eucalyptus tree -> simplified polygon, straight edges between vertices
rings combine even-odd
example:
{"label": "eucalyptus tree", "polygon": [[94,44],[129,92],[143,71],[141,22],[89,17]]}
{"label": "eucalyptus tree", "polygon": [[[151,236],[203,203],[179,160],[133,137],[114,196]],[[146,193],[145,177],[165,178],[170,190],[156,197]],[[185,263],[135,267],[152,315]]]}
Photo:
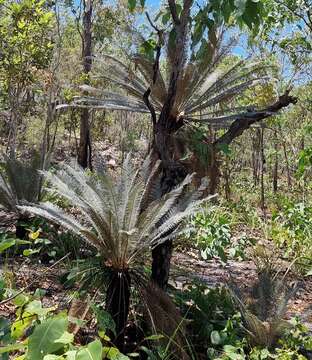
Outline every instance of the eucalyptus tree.
{"label": "eucalyptus tree", "polygon": [[[162,161],[161,189],[162,195],[168,192],[187,175],[187,170],[175,155],[174,148],[174,140],[177,132],[188,124],[196,122],[212,125],[219,124],[227,127],[220,136],[207,145],[212,156],[210,167],[213,174],[216,166],[213,160],[216,153],[229,144],[252,125],[276,113],[283,108],[296,101],[295,97],[289,96],[289,89],[269,106],[258,109],[251,104],[243,109],[231,106],[231,100],[247,89],[267,79],[263,71],[265,67],[261,63],[242,60],[238,62],[228,70],[221,70],[219,66],[227,53],[227,48],[222,47],[217,29],[221,22],[226,22],[235,17],[238,23],[247,25],[255,32],[260,22],[262,2],[244,1],[239,3],[230,1],[220,2],[209,2],[202,8],[196,11],[193,0],[184,0],[181,6],[174,0],[168,0],[165,12],[161,14],[165,29],[148,19],[155,32],[157,40],[147,56],[135,55],[133,61],[139,73],[130,70],[129,66],[107,55],[103,60],[104,78],[119,86],[120,92],[99,91],[100,96],[86,96],[76,101],[75,105],[97,108],[116,109],[150,113],[153,130],[153,138],[152,147],[154,155]],[[156,247],[153,251],[152,277],[160,287],[165,288],[168,281],[173,242],[169,240]],[[96,92],[92,87],[84,86],[83,91]],[[145,48],[151,47],[151,41],[143,44]],[[164,60],[165,65],[161,66]]]}
{"label": "eucalyptus tree", "polygon": [[144,286],[142,270],[146,261],[145,255],[160,244],[176,237],[183,229],[182,224],[185,219],[198,210],[201,203],[209,198],[202,199],[202,195],[205,188],[204,182],[200,188],[190,191],[189,186],[193,175],[188,175],[180,184],[162,197],[157,196],[161,192],[157,174],[160,162],[156,163],[151,172],[148,160],[143,164],[140,170],[132,167],[128,156],[122,167],[120,175],[116,181],[114,176],[99,171],[95,174],[85,171],[81,168],[64,164],[55,173],[45,172],[46,179],[52,186],[47,189],[58,194],[80,211],[76,218],[66,213],[60,208],[48,202],[21,206],[19,209],[42,217],[60,224],[79,236],[87,243],[94,247],[98,251],[97,265],[91,267],[85,280],[92,283],[96,279],[100,279],[96,285],[100,289],[106,282],[106,307],[115,321],[117,335],[116,342],[122,349],[124,342],[124,331],[128,317],[130,300],[130,289],[133,284]]}
{"label": "eucalyptus tree", "polygon": [[50,9],[44,1],[26,0],[20,1],[0,1],[0,10],[1,14],[0,21],[0,112],[3,109],[8,110],[7,124],[9,129],[8,134],[8,147],[11,153],[15,153],[17,143],[18,129],[22,122],[23,115],[33,107],[32,96],[34,92],[33,87],[37,80],[41,71],[49,67],[52,58],[53,48],[53,42],[51,38],[54,16]]}

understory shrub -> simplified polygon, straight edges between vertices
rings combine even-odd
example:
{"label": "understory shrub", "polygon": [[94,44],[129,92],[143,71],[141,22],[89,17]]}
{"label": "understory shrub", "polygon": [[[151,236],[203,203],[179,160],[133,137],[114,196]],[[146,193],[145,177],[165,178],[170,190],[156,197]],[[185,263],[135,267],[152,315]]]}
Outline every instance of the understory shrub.
{"label": "understory shrub", "polygon": [[200,255],[204,260],[210,260],[215,257],[217,257],[224,263],[229,259],[237,259],[241,260],[245,258],[245,249],[254,241],[242,233],[239,237],[234,239],[232,229],[233,225],[230,220],[228,213],[217,207],[213,207],[199,212],[195,215],[191,217],[184,234],[185,240],[195,245],[199,249]]}
{"label": "understory shrub", "polygon": [[284,252],[286,258],[293,259],[297,266],[297,267],[301,272],[306,273],[312,272],[312,207],[306,203],[296,203],[289,201],[285,202],[280,210],[276,210],[272,215],[272,225],[271,234],[272,238],[279,247],[283,248]]}

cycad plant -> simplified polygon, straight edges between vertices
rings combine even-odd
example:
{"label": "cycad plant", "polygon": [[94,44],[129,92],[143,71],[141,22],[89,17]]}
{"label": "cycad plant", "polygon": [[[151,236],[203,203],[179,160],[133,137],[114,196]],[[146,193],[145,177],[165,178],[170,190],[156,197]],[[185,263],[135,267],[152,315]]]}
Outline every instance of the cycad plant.
{"label": "cycad plant", "polygon": [[[272,67],[262,61],[253,61],[228,55],[236,42],[233,38],[229,42],[224,42],[224,30],[212,28],[209,31],[209,37],[200,50],[196,47],[187,50],[190,45],[188,38],[184,39],[183,58],[183,65],[179,73],[179,77],[175,85],[175,96],[169,113],[171,123],[178,122],[181,127],[185,121],[197,121],[219,125],[223,125],[234,120],[235,116],[226,116],[246,109],[246,107],[237,107],[232,100],[241,96],[244,91],[268,80],[267,71]],[[111,55],[103,55],[99,58],[94,59],[94,79],[97,84],[102,80],[112,83],[120,91],[109,91],[87,85],[82,85],[81,89],[90,93],[90,96],[80,97],[74,103],[78,105],[85,104],[98,108],[127,110],[136,112],[149,113],[151,105],[156,113],[160,114],[170,94],[171,78],[171,73],[174,69],[176,56],[173,43],[168,34],[164,34],[162,38],[164,56],[160,60],[159,66],[155,70],[155,59],[147,54],[138,52],[130,57],[130,65]],[[146,101],[146,92],[150,87],[149,106]],[[144,42],[144,39],[140,37],[138,41]]]}
{"label": "cycad plant", "polygon": [[187,191],[193,176],[187,176],[184,181],[163,197],[157,196],[159,186],[156,175],[159,165],[158,161],[150,174],[148,160],[144,163],[140,170],[133,168],[128,156],[121,169],[121,173],[117,179],[103,172],[89,173],[76,166],[64,164],[55,173],[45,172],[46,179],[52,185],[51,189],[64,198],[80,211],[80,215],[77,219],[50,203],[32,204],[20,207],[21,210],[32,213],[57,223],[68,229],[96,248],[103,272],[108,273],[108,279],[106,297],[106,307],[112,316],[116,324],[117,335],[116,343],[122,346],[123,340],[123,332],[128,318],[130,295],[130,287],[138,273],[142,272],[145,262],[145,256],[148,251],[163,242],[175,238],[181,230],[182,221],[191,214],[196,211],[203,200],[199,200],[205,187],[203,186],[197,190]]}
{"label": "cycad plant", "polygon": [[[200,46],[191,41],[191,8],[194,1],[184,1],[179,15],[174,0],[168,0],[171,20],[168,30],[157,30],[158,40],[154,55],[136,54],[132,57],[131,66],[107,54],[102,60],[95,59],[94,64],[95,83],[99,84],[101,80],[110,81],[116,91],[111,91],[95,88],[88,85],[83,86],[82,90],[91,95],[78,98],[71,106],[91,107],[97,109],[117,109],[151,114],[153,132],[152,151],[162,162],[162,194],[168,192],[185,177],[188,171],[177,155],[175,145],[176,133],[187,125],[194,123],[214,125],[228,128],[220,137],[208,142],[209,135],[203,143],[208,147],[211,184],[217,184],[218,170],[214,155],[229,144],[253,124],[272,115],[295,100],[287,92],[271,105],[263,109],[256,109],[251,103],[249,107],[239,107],[234,100],[241,96],[245,90],[267,80],[266,66],[262,63],[239,59],[231,67],[224,66],[231,45],[223,46],[222,36],[223,32],[212,25],[207,32],[207,37],[203,36]],[[172,246],[171,242],[165,242],[153,251],[152,277],[160,286],[165,288],[167,284]]]}
{"label": "cycad plant", "polygon": [[42,169],[42,162],[38,153],[34,152],[29,161],[23,162],[14,158],[5,157],[5,161],[2,166],[2,170],[0,172],[0,206],[11,212],[15,213],[17,215],[16,236],[19,238],[24,238],[26,234],[26,230],[22,223],[26,220],[24,215],[22,215],[18,207],[23,201],[35,203],[40,200],[42,185],[42,176],[38,170]]}
{"label": "cycad plant", "polygon": [[265,261],[265,267],[258,268],[258,278],[252,289],[250,296],[244,296],[238,287],[232,282],[230,286],[233,297],[242,315],[244,327],[251,340],[252,345],[271,348],[277,344],[278,339],[280,339],[290,325],[284,318],[286,313],[289,300],[294,296],[298,288],[297,285],[288,286],[286,282],[285,276],[279,278],[279,272],[274,264]]}

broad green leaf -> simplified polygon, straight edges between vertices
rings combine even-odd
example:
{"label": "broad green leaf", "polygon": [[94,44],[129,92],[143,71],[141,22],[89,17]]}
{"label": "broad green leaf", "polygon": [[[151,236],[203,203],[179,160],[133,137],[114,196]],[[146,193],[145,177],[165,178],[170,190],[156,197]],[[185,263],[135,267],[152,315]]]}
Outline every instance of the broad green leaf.
{"label": "broad green leaf", "polygon": [[312,276],[312,268],[304,275],[307,276]]}
{"label": "broad green leaf", "polygon": [[67,351],[64,355],[66,356],[66,360],[76,360],[76,355],[78,351],[79,350],[69,350],[71,351]]}
{"label": "broad green leaf", "polygon": [[133,12],[135,10],[136,6],[136,0],[128,0],[128,7],[131,12]]}
{"label": "broad green leaf", "polygon": [[113,332],[114,335],[116,335],[116,327],[113,319],[111,315],[106,311],[94,305],[91,306],[91,307],[93,311],[96,316],[98,326],[99,330],[100,330],[104,331],[105,334],[108,330]]}
{"label": "broad green leaf", "polygon": [[212,331],[210,336],[211,340],[211,343],[214,345],[219,345],[221,342],[221,337],[218,331],[214,330],[215,331]]}
{"label": "broad green leaf", "polygon": [[145,338],[145,340],[149,340],[154,341],[159,340],[164,338],[164,336],[160,334],[156,334],[149,336]]}
{"label": "broad green leaf", "polygon": [[13,323],[11,326],[11,334],[12,338],[17,339],[18,339],[23,336],[26,329],[32,324],[33,320],[35,320],[36,317],[32,314],[26,313],[28,312],[23,312],[22,317],[22,319],[19,319],[13,322]]}
{"label": "broad green leaf", "polygon": [[13,301],[14,305],[15,305],[19,307],[23,306],[29,301],[29,297],[23,294],[18,295]]}
{"label": "broad green leaf", "polygon": [[26,311],[31,314],[41,315],[42,316],[47,314],[55,309],[55,307],[45,308],[42,307],[42,304],[40,300],[33,300],[33,301],[26,305]]}
{"label": "broad green leaf", "polygon": [[70,333],[66,331],[65,331],[60,338],[55,340],[54,342],[56,343],[69,344],[73,342],[74,338],[74,334]]}
{"label": "broad green leaf", "polygon": [[101,342],[98,340],[96,340],[87,345],[87,347],[78,351],[76,355],[75,360],[102,360],[102,352],[103,350]]}
{"label": "broad green leaf", "polygon": [[25,345],[24,344],[16,343],[15,344],[11,344],[3,347],[0,347],[0,354],[1,354],[14,351],[24,349],[25,347]]}
{"label": "broad green leaf", "polygon": [[49,319],[36,327],[33,333],[29,338],[28,353],[30,359],[39,360],[43,359],[45,355],[50,354],[62,348],[64,344],[60,343],[56,343],[55,340],[59,339],[63,335],[67,328],[68,324],[67,318],[63,317],[56,317]]}
{"label": "broad green leaf", "polygon": [[232,360],[244,360],[245,358],[245,356],[237,352],[238,350],[235,346],[229,345],[225,345],[223,349],[227,356]]}
{"label": "broad green leaf", "polygon": [[33,254],[37,253],[41,250],[39,249],[35,250],[31,249],[26,249],[23,251],[23,255],[25,256],[29,256]]}
{"label": "broad green leaf", "polygon": [[7,238],[9,239],[5,239],[0,242],[0,254],[4,251],[11,247],[15,245],[16,241],[15,239],[11,239]]}

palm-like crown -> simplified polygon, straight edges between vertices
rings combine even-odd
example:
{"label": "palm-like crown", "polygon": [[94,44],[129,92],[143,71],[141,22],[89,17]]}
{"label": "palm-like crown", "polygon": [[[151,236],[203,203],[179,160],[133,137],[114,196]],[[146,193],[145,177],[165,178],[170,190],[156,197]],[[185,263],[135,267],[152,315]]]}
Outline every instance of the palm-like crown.
{"label": "palm-like crown", "polygon": [[117,269],[125,269],[131,266],[132,262],[152,248],[167,240],[175,237],[181,230],[180,226],[183,220],[195,211],[204,200],[200,200],[205,187],[190,192],[185,189],[190,183],[192,176],[187,176],[183,182],[169,193],[159,199],[154,193],[157,189],[156,174],[159,163],[156,164],[151,174],[148,170],[148,160],[144,163],[141,169],[137,170],[131,165],[128,157],[123,164],[120,176],[115,182],[113,177],[105,173],[90,174],[79,167],[64,164],[56,173],[44,172],[46,178],[52,186],[51,190],[56,192],[67,200],[81,212],[78,220],[55,205],[49,203],[31,204],[20,207],[23,211],[27,211],[57,223],[65,227],[81,237],[87,242],[95,247],[102,256],[107,265]]}
{"label": "palm-like crown", "polygon": [[[177,84],[176,94],[171,113],[172,118],[182,117],[187,120],[204,121],[209,123],[218,124],[226,123],[233,120],[235,114],[244,108],[232,105],[230,101],[248,89],[268,79],[263,73],[267,66],[260,62],[252,62],[246,59],[237,61],[231,66],[224,66],[231,44],[224,45],[222,41],[222,33],[215,32],[211,34],[205,48],[205,52],[199,56],[191,53],[188,59],[185,59]],[[83,91],[89,93],[89,96],[79,97],[73,104],[80,106],[90,106],[94,108],[102,108],[116,110],[123,110],[148,113],[149,109],[144,101],[144,95],[148,88],[152,88],[149,100],[156,112],[160,113],[167,98],[170,80],[170,72],[174,66],[173,61],[174,56],[168,40],[166,56],[161,61],[161,66],[157,73],[156,81],[153,81],[155,68],[153,60],[145,56],[138,54],[132,57],[132,62],[135,66],[135,70],[118,59],[110,55],[103,55],[103,59],[95,59],[94,66],[95,80],[103,80],[108,81],[119,88],[120,92],[108,91],[86,85],[80,86]]]}

